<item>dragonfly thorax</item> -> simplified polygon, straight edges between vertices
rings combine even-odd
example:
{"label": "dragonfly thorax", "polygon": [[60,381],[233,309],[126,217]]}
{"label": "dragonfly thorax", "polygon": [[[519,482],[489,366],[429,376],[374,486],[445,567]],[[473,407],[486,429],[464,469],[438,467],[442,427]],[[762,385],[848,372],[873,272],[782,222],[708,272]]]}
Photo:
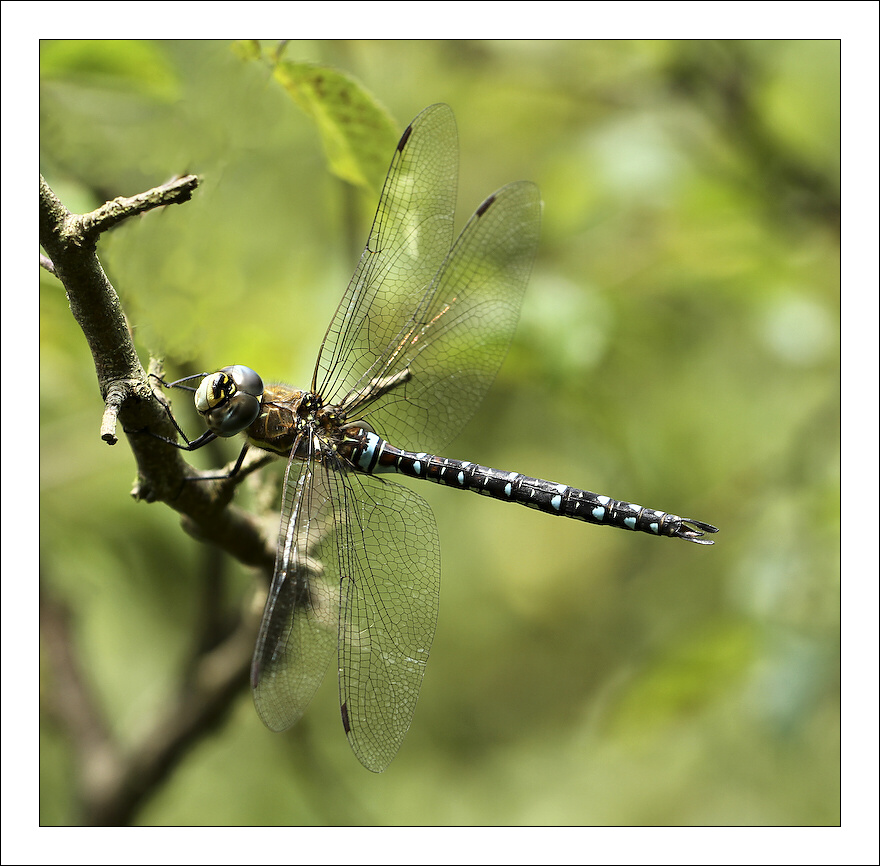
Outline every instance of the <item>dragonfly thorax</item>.
{"label": "dragonfly thorax", "polygon": [[262,391],[261,411],[245,431],[249,443],[264,450],[283,456],[293,455],[304,460],[312,450],[312,443],[316,438],[325,441],[333,439],[338,427],[325,416],[325,408],[319,395],[312,392],[294,389],[284,384],[269,384]]}

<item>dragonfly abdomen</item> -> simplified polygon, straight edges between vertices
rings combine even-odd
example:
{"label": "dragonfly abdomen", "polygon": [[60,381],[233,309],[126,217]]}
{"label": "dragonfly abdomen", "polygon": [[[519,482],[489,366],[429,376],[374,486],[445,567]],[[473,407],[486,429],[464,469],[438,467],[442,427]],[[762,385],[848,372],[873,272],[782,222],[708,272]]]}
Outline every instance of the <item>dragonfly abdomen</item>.
{"label": "dragonfly abdomen", "polygon": [[553,515],[567,517],[598,525],[606,525],[655,535],[682,538],[704,544],[713,542],[699,539],[704,533],[717,531],[714,526],[562,484],[459,460],[397,449],[373,433],[365,432],[350,456],[357,469],[366,473],[394,472],[464,490],[468,490],[500,500],[514,502]]}

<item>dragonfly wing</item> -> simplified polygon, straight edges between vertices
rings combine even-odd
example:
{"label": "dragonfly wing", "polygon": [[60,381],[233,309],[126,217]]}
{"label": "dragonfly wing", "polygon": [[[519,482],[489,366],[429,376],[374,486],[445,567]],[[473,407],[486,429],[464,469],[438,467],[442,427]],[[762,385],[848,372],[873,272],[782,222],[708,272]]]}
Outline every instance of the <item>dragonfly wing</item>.
{"label": "dragonfly wing", "polygon": [[[437,453],[456,436],[476,410],[496,376],[512,340],[539,239],[541,204],[538,187],[528,181],[509,184],[488,198],[473,215],[438,270],[427,292],[391,345],[374,347],[380,356],[370,373],[373,381],[390,380],[405,369],[408,373],[407,380],[373,401],[353,397],[350,401],[359,404],[359,415],[396,446]],[[370,381],[360,383],[361,392],[370,392]]]}
{"label": "dragonfly wing", "polygon": [[[325,674],[335,645],[338,651],[339,686],[343,723],[351,745],[360,762],[376,773],[385,769],[398,751],[412,719],[435,630],[439,601],[439,542],[432,510],[421,497],[398,484],[348,471],[331,450],[307,461],[297,480],[286,478],[275,574],[262,621],[251,674],[255,703],[262,721],[272,730],[283,731],[299,720]],[[289,477],[298,461],[292,459],[287,467]]]}
{"label": "dragonfly wing", "polygon": [[286,471],[275,571],[263,615],[253,660],[251,680],[257,712],[266,726],[275,731],[285,731],[301,717],[322,680],[332,657],[338,630],[338,583],[321,558],[321,552],[334,530],[333,504],[322,482],[323,473],[311,458],[306,464],[291,458]]}
{"label": "dragonfly wing", "polygon": [[389,345],[416,308],[452,244],[458,173],[458,140],[454,116],[449,105],[437,104],[425,109],[407,128],[396,149],[383,188],[369,238],[352,278],[325,335],[316,367],[313,389],[327,398],[334,394],[345,394],[368,373],[377,355]]}
{"label": "dragonfly wing", "polygon": [[[343,724],[353,750],[365,768],[381,773],[395,756],[409,728],[413,716],[436,627],[439,599],[440,568],[436,522],[428,504],[419,496],[401,485],[360,474],[347,476],[361,489],[346,504],[349,519],[345,532],[337,534],[340,575],[339,687]],[[351,495],[352,490],[340,485],[338,498]]]}

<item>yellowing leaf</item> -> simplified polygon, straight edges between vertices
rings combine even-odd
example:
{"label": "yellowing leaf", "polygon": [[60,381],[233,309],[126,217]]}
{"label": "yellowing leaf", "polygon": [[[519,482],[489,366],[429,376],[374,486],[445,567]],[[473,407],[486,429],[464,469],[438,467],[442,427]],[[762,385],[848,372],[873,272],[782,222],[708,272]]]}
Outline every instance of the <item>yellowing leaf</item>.
{"label": "yellowing leaf", "polygon": [[378,191],[387,170],[389,159],[397,140],[398,133],[387,111],[354,79],[335,69],[308,63],[282,62],[274,68],[274,76],[306,114],[314,120],[319,131],[331,171],[339,177],[357,186]]}

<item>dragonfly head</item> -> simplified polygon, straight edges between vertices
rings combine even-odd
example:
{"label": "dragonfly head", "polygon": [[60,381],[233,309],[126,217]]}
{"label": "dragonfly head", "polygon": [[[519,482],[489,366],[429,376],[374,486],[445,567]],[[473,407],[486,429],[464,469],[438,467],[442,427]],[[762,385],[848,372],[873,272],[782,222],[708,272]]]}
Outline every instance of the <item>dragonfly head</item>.
{"label": "dragonfly head", "polygon": [[197,410],[204,418],[210,430],[221,437],[230,437],[247,429],[256,419],[260,413],[263,390],[262,380],[254,370],[243,365],[226,366],[219,371],[205,376],[195,393],[195,403]]}

